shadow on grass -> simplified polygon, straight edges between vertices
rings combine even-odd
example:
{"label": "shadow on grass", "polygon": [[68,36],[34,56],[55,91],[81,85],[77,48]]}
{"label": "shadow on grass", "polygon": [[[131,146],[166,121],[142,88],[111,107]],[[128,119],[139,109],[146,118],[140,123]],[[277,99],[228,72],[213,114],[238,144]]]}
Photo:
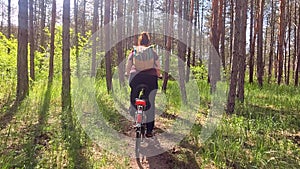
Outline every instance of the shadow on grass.
{"label": "shadow on grass", "polygon": [[85,136],[81,130],[82,130],[77,122],[76,117],[72,117],[75,115],[73,115],[71,110],[69,110],[62,112],[61,122],[62,124],[62,135],[66,145],[68,153],[69,159],[69,166],[67,167],[74,168],[91,168],[88,163],[88,160],[84,154],[83,150],[84,150],[85,146],[82,140],[85,141],[86,137]]}
{"label": "shadow on grass", "polygon": [[299,130],[300,128],[300,120],[299,122],[300,117],[300,113],[298,112],[289,111],[283,110],[277,110],[273,108],[269,107],[265,107],[251,104],[247,104],[247,105],[239,107],[238,108],[237,110],[242,113],[237,113],[237,115],[245,117],[246,119],[253,120],[263,120],[263,119],[267,120],[268,118],[272,119],[273,122],[278,123],[279,123],[281,127]]}
{"label": "shadow on grass", "polygon": [[51,98],[52,84],[53,83],[48,83],[47,89],[44,95],[43,103],[38,112],[38,123],[31,127],[33,131],[32,136],[33,139],[31,139],[24,145],[24,149],[26,154],[27,159],[24,166],[28,166],[30,168],[34,168],[37,166],[38,162],[37,157],[41,148],[44,147],[48,146],[48,142],[50,141],[51,137],[50,133],[45,133],[43,132],[43,128],[46,124],[48,116]]}
{"label": "shadow on grass", "polygon": [[[171,169],[176,168],[187,169],[191,169],[191,168],[195,169],[199,168],[199,167],[194,156],[194,151],[184,151],[185,147],[174,147],[173,149],[165,152],[156,156],[148,157],[146,159],[149,165],[150,166],[144,167],[138,160],[137,163],[140,169],[141,168],[148,168],[153,169],[160,168]],[[153,151],[161,151],[158,149],[160,149],[158,140],[156,140],[151,146],[153,147],[147,147],[150,148],[152,152]]]}
{"label": "shadow on grass", "polygon": [[4,109],[4,107],[8,107],[8,108],[3,116],[0,117],[0,130],[4,129],[10,122],[13,118],[15,114],[17,111],[18,105],[19,105],[16,101],[12,101],[12,102],[9,101],[2,106]]}

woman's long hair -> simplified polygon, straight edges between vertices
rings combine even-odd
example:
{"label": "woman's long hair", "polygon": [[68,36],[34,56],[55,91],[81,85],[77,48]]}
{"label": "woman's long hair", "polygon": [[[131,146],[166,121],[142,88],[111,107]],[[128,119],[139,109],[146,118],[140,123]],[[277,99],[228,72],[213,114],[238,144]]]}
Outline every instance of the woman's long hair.
{"label": "woman's long hair", "polygon": [[149,46],[150,44],[150,37],[148,33],[146,32],[142,32],[139,37],[138,40],[138,45],[141,46]]}

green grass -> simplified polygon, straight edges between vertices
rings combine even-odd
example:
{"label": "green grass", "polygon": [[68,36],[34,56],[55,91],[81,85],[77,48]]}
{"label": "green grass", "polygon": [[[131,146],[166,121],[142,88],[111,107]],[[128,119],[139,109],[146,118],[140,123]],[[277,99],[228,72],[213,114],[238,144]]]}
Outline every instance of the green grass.
{"label": "green grass", "polygon": [[[0,142],[0,168],[128,168],[130,159],[126,157],[115,155],[97,145],[86,132],[83,128],[84,123],[80,117],[88,114],[88,110],[93,110],[89,105],[93,103],[94,108],[103,112],[103,117],[109,126],[118,131],[122,131],[122,123],[123,117],[114,105],[115,96],[106,94],[105,81],[101,80],[93,83],[94,91],[84,87],[81,91],[73,91],[73,103],[79,105],[80,109],[74,109],[70,112],[61,112],[60,83],[59,79],[55,79],[52,85],[40,81],[32,86],[28,97],[16,108],[12,110],[14,85],[0,89],[2,94],[1,105],[0,118],[9,112],[13,116],[5,122],[1,121]],[[212,103],[208,85],[203,81],[198,81],[200,92],[200,105],[197,115],[197,119],[191,131],[175,149],[179,149],[175,152],[168,151],[168,158],[173,159],[172,168],[179,168],[189,166],[204,168],[300,168],[299,132],[300,128],[299,88],[289,86],[265,85],[263,89],[254,84],[246,84],[244,104],[237,103],[235,114],[231,115],[224,114],[216,130],[209,139],[204,142],[200,142],[200,133],[203,128],[204,122],[210,112],[209,108]],[[163,121],[165,126],[172,125],[181,104],[178,85],[171,81],[166,95],[158,99],[169,101],[161,111],[167,116],[157,119]],[[128,87],[118,93],[120,105],[128,106]],[[85,122],[92,123],[103,119],[97,114],[92,114]],[[73,79],[72,87],[76,89],[76,79]],[[77,94],[82,94],[80,99],[76,98]],[[95,104],[90,96],[94,96]],[[92,129],[96,129],[98,125],[94,125]],[[101,136],[102,132],[94,134]],[[5,86],[2,80],[1,85]],[[8,97],[9,93],[12,97]]]}
{"label": "green grass", "polygon": [[213,166],[217,168],[300,168],[299,130],[300,124],[298,119],[300,118],[299,107],[300,100],[298,96],[300,93],[298,88],[287,86],[267,85],[262,89],[255,85],[246,84],[246,102],[243,104],[238,104],[236,108],[236,114],[228,116],[224,115],[222,122],[217,129],[211,138],[201,145],[196,155],[201,167],[209,166]]}
{"label": "green grass", "polygon": [[[61,113],[61,104],[60,93],[61,89],[59,80],[55,80],[53,84],[50,86],[43,82],[37,83],[33,86],[28,97],[19,105],[15,112],[11,112],[13,117],[3,125],[3,128],[0,133],[1,140],[0,145],[0,164],[1,168],[105,168],[119,165],[124,166],[124,160],[120,160],[120,163],[113,162],[116,158],[111,154],[100,148],[88,138],[78,122],[77,117],[74,111]],[[1,112],[0,117],[1,117],[5,114]]]}

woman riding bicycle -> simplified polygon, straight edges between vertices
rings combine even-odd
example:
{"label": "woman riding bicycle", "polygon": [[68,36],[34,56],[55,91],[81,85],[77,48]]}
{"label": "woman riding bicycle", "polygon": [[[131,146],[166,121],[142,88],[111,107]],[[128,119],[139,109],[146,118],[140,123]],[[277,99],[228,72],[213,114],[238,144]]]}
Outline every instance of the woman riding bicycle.
{"label": "woman riding bicycle", "polygon": [[146,32],[142,32],[138,39],[138,46],[134,46],[134,50],[129,55],[126,67],[126,75],[130,75],[129,80],[129,84],[131,88],[130,99],[131,104],[129,110],[131,116],[134,116],[136,111],[135,104],[135,99],[139,97],[140,90],[139,86],[143,85],[148,87],[143,91],[143,95],[146,101],[146,109],[145,113],[147,117],[146,127],[147,129],[146,133],[146,137],[152,137],[153,133],[155,113],[155,100],[156,92],[158,88],[158,77],[160,77],[160,63],[159,58],[156,52],[155,52],[150,44],[150,35]]}

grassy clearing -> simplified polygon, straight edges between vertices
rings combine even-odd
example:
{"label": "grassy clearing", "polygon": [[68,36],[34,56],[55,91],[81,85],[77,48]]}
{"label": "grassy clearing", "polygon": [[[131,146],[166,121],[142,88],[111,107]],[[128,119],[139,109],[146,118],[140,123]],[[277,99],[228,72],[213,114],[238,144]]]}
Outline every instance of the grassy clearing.
{"label": "grassy clearing", "polygon": [[300,150],[299,129],[300,125],[299,121],[300,115],[299,102],[300,104],[299,93],[299,89],[294,87],[271,85],[266,86],[262,89],[255,85],[246,85],[246,103],[237,105],[236,110],[236,114],[230,116],[224,115],[222,122],[217,129],[213,136],[202,145],[200,147],[195,156],[201,167],[208,166],[218,168],[300,168]]}
{"label": "grassy clearing", "polygon": [[[31,90],[29,96],[18,106],[10,119],[1,125],[1,130],[0,135],[1,139],[0,146],[0,164],[1,168],[116,168],[113,166],[123,165],[123,162],[118,163],[113,160],[117,159],[109,153],[102,150],[86,136],[79,123],[74,112],[63,113],[61,112],[60,85],[60,81],[55,81],[51,86],[46,83],[35,84]],[[1,112],[0,117],[2,117],[6,114]]]}

